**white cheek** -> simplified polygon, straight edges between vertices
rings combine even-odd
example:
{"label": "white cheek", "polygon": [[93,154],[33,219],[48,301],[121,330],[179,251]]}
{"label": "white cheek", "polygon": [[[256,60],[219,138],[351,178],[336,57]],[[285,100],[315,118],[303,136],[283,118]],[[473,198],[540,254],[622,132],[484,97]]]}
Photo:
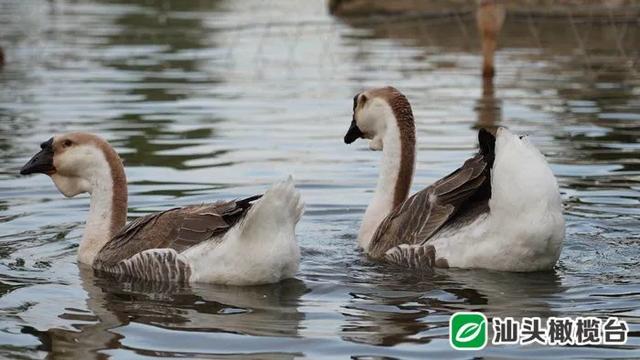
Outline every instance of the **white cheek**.
{"label": "white cheek", "polygon": [[59,171],[64,175],[69,176],[76,176],[86,178],[91,173],[92,169],[100,160],[99,156],[93,148],[86,146],[78,146],[58,156],[54,164]]}
{"label": "white cheek", "polygon": [[358,127],[366,134],[368,138],[372,138],[376,135],[378,126],[376,125],[377,121],[377,116],[376,112],[377,110],[375,106],[372,105],[365,108],[362,112],[360,118],[358,122]]}
{"label": "white cheek", "polygon": [[57,172],[51,176],[54,183],[60,192],[66,196],[71,197],[86,192],[91,193],[96,178],[103,178],[110,175],[108,165],[102,154],[99,150],[89,146],[83,145],[75,148],[71,149],[55,158],[54,162]]}
{"label": "white cheek", "polygon": [[372,140],[373,145],[370,145],[371,149],[376,150],[382,150],[382,143],[381,139],[375,139],[384,137],[387,126],[387,118],[394,118],[391,108],[382,100],[377,98],[372,100],[365,106],[360,115],[361,115],[358,122],[358,126],[365,135],[365,137]]}

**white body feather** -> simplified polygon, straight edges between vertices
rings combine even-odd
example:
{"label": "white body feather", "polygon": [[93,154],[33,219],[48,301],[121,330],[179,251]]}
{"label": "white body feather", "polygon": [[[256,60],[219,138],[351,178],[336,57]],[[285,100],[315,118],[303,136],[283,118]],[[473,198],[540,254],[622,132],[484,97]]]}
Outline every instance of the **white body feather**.
{"label": "white body feather", "polygon": [[439,233],[428,242],[436,248],[436,258],[446,258],[450,267],[469,268],[482,268],[506,271],[532,271],[552,269],[559,257],[565,232],[565,225],[562,213],[562,205],[557,182],[543,155],[525,138],[521,140],[506,129],[500,128],[497,133],[495,150],[496,155],[491,177],[492,196],[489,202],[490,211],[464,227]]}
{"label": "white body feather", "polygon": [[295,236],[295,226],[302,215],[304,207],[300,194],[294,187],[293,181],[290,176],[288,180],[275,184],[249,211],[245,218],[226,233],[221,241],[210,240],[183,251],[180,255],[191,267],[191,282],[204,282],[233,285],[247,285],[271,283],[295,276],[299,266],[300,252]]}

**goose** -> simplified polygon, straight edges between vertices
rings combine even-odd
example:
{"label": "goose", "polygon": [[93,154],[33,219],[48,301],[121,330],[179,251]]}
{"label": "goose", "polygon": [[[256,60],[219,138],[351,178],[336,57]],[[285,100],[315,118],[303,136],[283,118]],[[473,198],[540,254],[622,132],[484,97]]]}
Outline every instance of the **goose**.
{"label": "goose", "polygon": [[435,268],[478,268],[504,271],[525,272],[548,270],[553,268],[559,257],[565,232],[562,204],[557,182],[544,157],[525,136],[516,136],[504,127],[497,128],[495,136],[483,128],[478,131],[479,152],[455,171],[409,197],[416,157],[414,120],[411,107],[406,97],[392,86],[363,91],[355,96],[353,102],[353,119],[343,141],[349,145],[359,138],[369,139],[370,150],[382,150],[381,168],[375,193],[365,212],[358,236],[358,244],[370,258],[415,269],[431,271]]}
{"label": "goose", "polygon": [[90,193],[90,208],[84,233],[78,249],[78,261],[99,271],[122,277],[143,280],[189,283],[200,282],[230,285],[248,285],[272,283],[294,276],[298,269],[300,252],[295,235],[295,227],[303,213],[304,205],[291,177],[275,184],[264,194],[237,200],[201,204],[169,209],[138,218],[125,226],[127,214],[127,183],[123,164],[116,152],[107,141],[94,134],[75,132],[55,136],[40,145],[41,150],[30,159],[19,172],[23,175],[41,173],[49,176],[59,191],[68,198],[83,193]]}

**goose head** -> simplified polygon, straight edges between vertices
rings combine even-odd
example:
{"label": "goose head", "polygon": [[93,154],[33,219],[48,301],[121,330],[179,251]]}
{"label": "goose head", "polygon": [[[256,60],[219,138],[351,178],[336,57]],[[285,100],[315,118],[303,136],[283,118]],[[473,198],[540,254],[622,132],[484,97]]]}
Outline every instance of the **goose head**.
{"label": "goose head", "polygon": [[[41,150],[32,157],[22,168],[20,173],[24,175],[39,173],[48,175],[61,193],[68,197],[72,197],[82,193],[92,193],[95,187],[101,184],[100,180],[107,177],[111,180],[112,173],[110,163],[114,161],[120,162],[119,158],[112,147],[104,139],[92,134],[76,132],[54,136],[40,145]],[[121,162],[116,166],[122,167]]]}
{"label": "goose head", "polygon": [[371,89],[362,92],[355,95],[353,102],[353,117],[349,128],[344,138],[345,144],[350,144],[359,138],[369,139],[369,148],[372,150],[383,150],[386,134],[391,127],[396,127],[401,129],[408,128],[411,132],[414,128],[413,119],[410,106],[405,96],[396,89],[391,86]]}

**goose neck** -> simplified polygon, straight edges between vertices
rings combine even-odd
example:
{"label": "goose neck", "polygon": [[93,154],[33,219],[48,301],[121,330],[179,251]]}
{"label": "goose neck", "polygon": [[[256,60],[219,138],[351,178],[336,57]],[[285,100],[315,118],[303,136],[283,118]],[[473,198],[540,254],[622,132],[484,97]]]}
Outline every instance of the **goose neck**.
{"label": "goose neck", "polygon": [[394,209],[407,199],[411,186],[415,164],[415,130],[411,110],[403,112],[392,107],[393,111],[390,115],[383,141],[383,152],[377,186],[374,196],[365,213],[359,236],[359,244],[366,251],[377,228],[383,219]]}
{"label": "goose neck", "polygon": [[127,189],[126,178],[121,160],[112,148],[104,148],[102,152],[104,156],[104,163],[96,165],[96,169],[90,178],[90,208],[85,230],[79,249],[79,262],[92,265],[98,253],[107,242],[125,226],[127,211]]}

